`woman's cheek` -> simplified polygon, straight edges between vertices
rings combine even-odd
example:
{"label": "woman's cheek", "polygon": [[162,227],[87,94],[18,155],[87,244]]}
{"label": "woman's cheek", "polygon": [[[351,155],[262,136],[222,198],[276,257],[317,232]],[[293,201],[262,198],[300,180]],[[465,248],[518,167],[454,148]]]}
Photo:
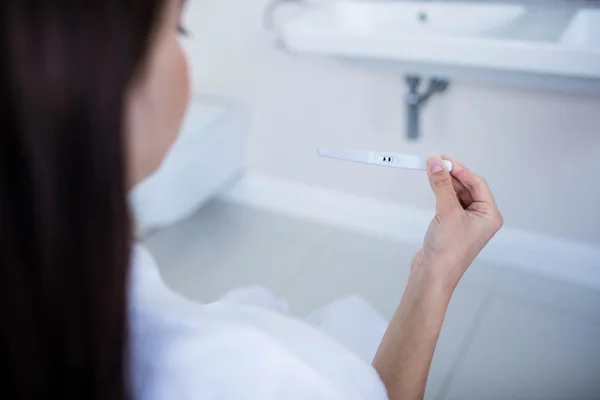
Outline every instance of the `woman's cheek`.
{"label": "woman's cheek", "polygon": [[183,119],[189,103],[191,90],[190,77],[189,67],[187,59],[185,54],[179,43],[177,44],[178,58],[178,68],[179,70],[177,74],[179,78],[178,82],[180,97],[181,102],[179,108],[180,112],[179,117],[179,125],[181,125]]}
{"label": "woman's cheek", "polygon": [[185,54],[177,40],[175,40],[174,50],[171,56],[170,87],[166,90],[171,91],[170,96],[167,96],[170,100],[167,106],[171,109],[169,115],[170,122],[169,132],[164,132],[165,135],[171,136],[167,147],[170,147],[176,138],[181,128],[182,123],[186,113],[190,97],[190,81],[188,64]]}

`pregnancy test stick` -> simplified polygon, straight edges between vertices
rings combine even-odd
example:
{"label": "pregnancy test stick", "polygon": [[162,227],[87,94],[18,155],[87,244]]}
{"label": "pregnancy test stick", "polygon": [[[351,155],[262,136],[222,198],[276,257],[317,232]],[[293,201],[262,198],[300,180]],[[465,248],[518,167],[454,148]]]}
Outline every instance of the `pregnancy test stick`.
{"label": "pregnancy test stick", "polygon": [[[376,151],[360,150],[337,148],[318,148],[318,155],[323,157],[382,166],[396,168],[427,171],[427,159],[420,156]],[[452,163],[447,160],[443,160],[448,171],[452,171]]]}

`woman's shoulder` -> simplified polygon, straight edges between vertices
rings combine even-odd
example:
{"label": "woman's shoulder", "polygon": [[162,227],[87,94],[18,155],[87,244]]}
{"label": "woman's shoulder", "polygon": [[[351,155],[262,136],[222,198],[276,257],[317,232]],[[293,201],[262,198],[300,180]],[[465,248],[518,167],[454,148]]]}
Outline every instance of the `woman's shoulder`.
{"label": "woman's shoulder", "polygon": [[136,399],[151,400],[179,399],[183,400],[204,399],[312,399],[343,399],[333,385],[305,362],[296,357],[270,333],[252,323],[255,319],[250,315],[261,311],[239,305],[218,303],[204,305],[189,301],[172,292],[163,282],[151,256],[144,248],[136,246],[132,274],[130,317],[131,341],[131,378]]}
{"label": "woman's shoulder", "polygon": [[159,340],[146,350],[138,361],[136,389],[137,398],[147,400],[162,400],[175,398],[183,400],[208,399],[246,399],[250,400],[301,399],[345,399],[332,383],[320,375],[311,367],[292,355],[288,351],[259,330],[248,326],[220,326],[201,332],[179,333],[166,340]]}
{"label": "woman's shoulder", "polygon": [[139,245],[135,250],[132,274],[130,319],[131,339],[132,382],[137,399],[151,400],[178,399],[246,399],[250,400],[291,399],[385,399],[385,390],[373,370],[325,335],[298,321],[258,308],[223,302],[204,305],[190,301],[174,293],[163,283],[152,256]]}

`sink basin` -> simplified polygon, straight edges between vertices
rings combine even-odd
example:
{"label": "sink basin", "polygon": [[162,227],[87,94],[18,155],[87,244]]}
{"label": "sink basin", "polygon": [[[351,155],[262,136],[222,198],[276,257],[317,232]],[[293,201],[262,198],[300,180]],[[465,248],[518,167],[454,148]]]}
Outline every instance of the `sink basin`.
{"label": "sink basin", "polygon": [[337,16],[339,25],[348,29],[379,31],[391,31],[408,35],[429,36],[475,37],[492,36],[499,33],[525,13],[525,8],[517,5],[489,5],[463,4],[459,6],[451,4],[381,2],[344,2],[334,2],[332,9],[329,12]]}
{"label": "sink basin", "polygon": [[585,9],[577,12],[575,16],[565,31],[560,42],[566,45],[592,47],[600,48],[600,9]]}
{"label": "sink basin", "polygon": [[451,71],[458,70],[466,78],[482,73],[529,85],[548,81],[551,88],[569,90],[569,85],[578,90],[600,91],[600,9],[579,9],[572,5],[553,7],[479,3],[358,0],[334,0],[310,5],[299,15],[282,24],[279,32],[281,43],[291,51],[318,54],[325,54],[372,64],[389,65],[409,73],[442,74],[452,78]]}

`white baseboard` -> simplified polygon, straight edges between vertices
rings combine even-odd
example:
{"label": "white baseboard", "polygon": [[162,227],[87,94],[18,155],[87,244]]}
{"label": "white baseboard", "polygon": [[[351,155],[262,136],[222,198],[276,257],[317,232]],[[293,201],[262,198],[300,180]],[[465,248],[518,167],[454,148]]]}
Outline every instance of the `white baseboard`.
{"label": "white baseboard", "polygon": [[[223,195],[223,199],[230,202],[341,227],[411,244],[420,245],[432,216],[432,212],[330,190],[298,183],[252,174],[248,174],[228,192]],[[600,289],[600,248],[589,245],[537,233],[504,227],[480,255],[482,259],[499,265],[503,265]]]}

